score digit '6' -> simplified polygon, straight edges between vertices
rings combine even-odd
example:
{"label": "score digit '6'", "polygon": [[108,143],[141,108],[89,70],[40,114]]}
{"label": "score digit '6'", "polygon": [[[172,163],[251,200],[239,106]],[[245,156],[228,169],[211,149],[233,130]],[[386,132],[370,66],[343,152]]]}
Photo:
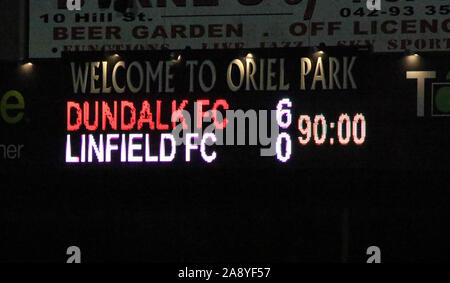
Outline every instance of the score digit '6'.
{"label": "score digit '6'", "polygon": [[[278,102],[276,113],[276,117],[278,126],[283,129],[288,129],[292,122],[292,116],[290,108],[292,107],[292,102],[288,99],[284,99]],[[276,146],[277,159],[282,162],[286,162],[290,159],[292,151],[292,144],[290,136],[284,132],[277,137]],[[283,141],[285,146],[284,155],[282,149]]]}

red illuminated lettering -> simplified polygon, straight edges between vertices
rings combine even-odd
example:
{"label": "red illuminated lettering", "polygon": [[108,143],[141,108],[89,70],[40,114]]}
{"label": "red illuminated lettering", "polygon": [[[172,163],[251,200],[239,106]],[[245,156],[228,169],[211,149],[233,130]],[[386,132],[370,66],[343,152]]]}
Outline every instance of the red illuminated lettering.
{"label": "red illuminated lettering", "polygon": [[188,127],[187,123],[186,123],[183,115],[183,111],[188,103],[188,100],[183,100],[179,107],[177,109],[177,104],[175,99],[172,103],[172,124],[173,128],[176,128],[176,123],[179,119],[183,125],[183,129],[188,129]]}
{"label": "red illuminated lettering", "polygon": [[161,100],[157,100],[157,129],[160,130],[167,130],[169,129],[169,125],[167,124],[162,124],[161,121],[161,106],[162,102]]}
{"label": "red illuminated lettering", "polygon": [[84,110],[84,124],[87,130],[92,131],[96,131],[98,128],[98,107],[99,103],[97,102],[95,102],[95,114],[94,119],[95,117],[93,124],[91,125],[89,120],[90,114],[90,110],[89,103],[87,102],[85,102],[83,106]]}
{"label": "red illuminated lettering", "polygon": [[197,122],[197,127],[198,129],[202,129],[202,124],[203,118],[205,118],[209,117],[209,112],[203,112],[203,106],[207,106],[210,105],[210,101],[208,100],[198,100],[196,103],[197,108],[196,112]]}
{"label": "red illuminated lettering", "polygon": [[221,123],[217,122],[217,111],[219,107],[221,107],[225,110],[228,110],[229,108],[229,104],[223,99],[219,99],[221,100],[217,100],[214,105],[212,111],[212,118],[214,122],[215,127],[220,130],[225,129],[228,122],[228,121],[225,117]]}
{"label": "red illuminated lettering", "polygon": [[[122,101],[121,104],[121,129],[124,130],[132,130],[136,123],[136,108],[135,108],[133,103],[129,101]],[[131,115],[129,123],[126,123],[125,120],[125,112],[126,108],[130,109],[130,113]]]}
{"label": "red illuminated lettering", "polygon": [[103,101],[102,104],[102,130],[106,130],[106,123],[108,119],[110,125],[113,130],[117,130],[117,103],[118,102],[114,101],[114,116],[111,112],[111,110],[107,102]]}
{"label": "red illuminated lettering", "polygon": [[[80,129],[82,122],[82,110],[79,103],[69,101],[68,103],[67,101],[67,130],[70,131],[76,131]],[[76,111],[77,118],[75,124],[71,124],[71,117],[72,109],[75,109]]]}
{"label": "red illuminated lettering", "polygon": [[151,110],[150,105],[148,101],[144,101],[142,104],[142,109],[140,113],[140,117],[138,123],[138,130],[140,130],[142,129],[144,124],[146,123],[149,125],[149,129],[154,130],[155,128],[155,124],[153,120]]}

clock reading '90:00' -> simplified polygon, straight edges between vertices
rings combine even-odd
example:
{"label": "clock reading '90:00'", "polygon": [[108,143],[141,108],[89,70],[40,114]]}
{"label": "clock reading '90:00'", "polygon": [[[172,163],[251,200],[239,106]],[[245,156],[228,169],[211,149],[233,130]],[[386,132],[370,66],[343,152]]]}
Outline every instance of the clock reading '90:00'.
{"label": "clock reading '90:00'", "polygon": [[[306,146],[314,142],[317,146],[321,146],[327,143],[332,146],[336,144],[346,146],[353,142],[355,145],[360,146],[365,143],[367,131],[366,119],[363,114],[355,114],[352,118],[347,112],[339,115],[338,122],[328,122],[326,118],[322,113],[314,116],[306,115],[300,115],[297,124],[299,134],[298,141],[301,146]],[[277,121],[278,125],[281,129],[286,130],[292,125],[292,112],[291,114],[292,102],[288,99],[282,99],[277,106]],[[292,153],[292,139],[288,133],[284,132],[278,136],[276,145],[277,159],[283,162],[287,162],[290,158]],[[330,134],[334,129],[335,135]]]}

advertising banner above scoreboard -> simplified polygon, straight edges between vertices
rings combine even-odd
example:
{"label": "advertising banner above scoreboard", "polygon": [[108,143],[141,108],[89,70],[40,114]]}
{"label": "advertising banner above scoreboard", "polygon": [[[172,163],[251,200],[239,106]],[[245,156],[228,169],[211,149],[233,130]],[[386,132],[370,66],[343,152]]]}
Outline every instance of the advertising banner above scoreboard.
{"label": "advertising banner above scoreboard", "polygon": [[29,50],[31,58],[53,58],[61,56],[61,52],[114,50],[119,51],[182,49],[189,47],[193,49],[225,49],[294,47],[317,46],[322,43],[331,46],[358,46],[371,44],[376,52],[397,52],[407,49],[423,51],[435,51],[450,50],[450,6],[447,1],[435,0],[391,0],[381,1],[381,9],[368,9],[366,0],[226,0],[142,0],[130,1],[133,5],[124,14],[116,12],[113,7],[115,1],[81,1],[81,10],[68,10],[67,0],[30,0],[30,31]]}

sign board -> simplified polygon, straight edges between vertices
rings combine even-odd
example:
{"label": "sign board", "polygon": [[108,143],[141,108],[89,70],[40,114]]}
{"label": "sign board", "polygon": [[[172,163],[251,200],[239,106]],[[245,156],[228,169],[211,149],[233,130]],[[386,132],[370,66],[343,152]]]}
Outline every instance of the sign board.
{"label": "sign board", "polygon": [[441,51],[450,49],[450,5],[444,1],[436,0],[396,0],[382,1],[381,10],[368,10],[366,0],[334,0],[226,0],[142,0],[130,1],[134,4],[124,15],[113,10],[113,1],[82,1],[81,10],[68,11],[66,0],[30,0],[30,38],[29,45],[31,58],[47,58],[60,57],[61,52],[114,50],[123,51],[173,49],[184,49],[188,46],[193,49],[270,48],[317,46],[321,43],[331,46],[358,46],[371,44],[377,52],[401,52],[407,49],[422,51]]}
{"label": "sign board", "polygon": [[[450,138],[447,131],[450,106],[449,69],[441,54],[414,55],[369,53],[347,48],[327,48],[325,52],[311,52],[309,48],[291,49],[203,50],[125,52],[107,56],[103,53],[64,53],[63,60],[4,66],[5,81],[1,90],[1,128],[12,132],[3,140],[2,157],[7,162],[22,162],[38,167],[77,168],[115,166],[122,168],[141,167],[145,169],[164,166],[182,168],[197,166],[212,168],[227,166],[242,168],[373,168],[438,168],[448,160],[436,148],[436,143],[445,144]],[[11,144],[22,150],[18,160]]]}
{"label": "sign board", "polygon": [[[37,60],[23,66],[13,62],[0,65],[0,151],[3,218],[7,229],[3,230],[1,259],[62,261],[68,246],[78,245],[82,251],[82,262],[105,260],[150,261],[220,262],[226,259],[245,262],[274,261],[289,258],[300,261],[331,259],[339,261],[341,235],[342,207],[351,208],[353,218],[352,227],[365,233],[352,233],[352,259],[364,256],[368,243],[376,242],[389,249],[386,253],[393,259],[420,260],[432,250],[440,250],[447,237],[439,230],[425,235],[433,245],[407,251],[409,245],[398,248],[396,244],[405,240],[404,234],[414,235],[406,241],[412,245],[424,240],[424,235],[416,232],[440,215],[449,215],[447,210],[432,210],[427,214],[427,207],[446,207],[447,197],[450,97],[448,60],[444,51],[405,57],[402,53],[368,53],[350,49],[327,48],[323,53],[311,53],[310,48],[277,49],[197,50],[138,52],[118,52],[116,56],[103,53],[64,53],[62,60]],[[226,114],[227,110],[243,111],[245,131],[235,122],[235,145],[220,145],[209,136],[202,145],[203,138],[191,136],[193,143],[176,145],[174,152],[169,135],[173,135],[172,113],[181,114],[195,135],[200,111],[203,132],[223,122],[218,113]],[[419,207],[420,223],[411,228],[410,207]],[[270,149],[266,136],[274,137],[275,155],[262,155],[261,149]],[[405,219],[406,226],[378,221],[392,218]],[[257,144],[252,146],[250,136],[255,130],[253,117],[257,117]],[[281,114],[267,120],[262,116],[270,111]],[[202,109],[195,109],[194,102],[202,102]],[[239,142],[242,133],[246,134],[243,146]],[[279,131],[271,132],[272,120]],[[381,230],[373,223],[387,224]],[[178,112],[184,103],[186,113]],[[176,125],[183,125],[179,115]],[[287,150],[290,139],[292,151]]]}
{"label": "sign board", "polygon": [[[69,168],[98,167],[114,165],[119,167],[140,166],[144,168],[164,166],[233,166],[241,168],[257,167],[320,168],[389,168],[422,166],[428,162],[433,166],[443,158],[416,150],[424,147],[423,140],[417,138],[416,133],[431,134],[430,139],[446,139],[447,133],[431,131],[420,121],[435,116],[437,111],[444,117],[450,113],[446,67],[425,56],[405,56],[397,53],[381,62],[377,55],[346,48],[330,48],[323,52],[311,53],[309,48],[297,49],[253,49],[245,53],[237,50],[215,51],[156,51],[150,55],[146,52],[126,52],[105,57],[104,53],[68,53],[64,55],[63,87],[55,99],[60,102],[52,128],[57,128],[59,154],[55,159]],[[411,162],[411,158],[423,158],[420,163]],[[379,160],[379,154],[389,153],[385,159]],[[377,74],[377,80],[372,76],[366,74]]]}

